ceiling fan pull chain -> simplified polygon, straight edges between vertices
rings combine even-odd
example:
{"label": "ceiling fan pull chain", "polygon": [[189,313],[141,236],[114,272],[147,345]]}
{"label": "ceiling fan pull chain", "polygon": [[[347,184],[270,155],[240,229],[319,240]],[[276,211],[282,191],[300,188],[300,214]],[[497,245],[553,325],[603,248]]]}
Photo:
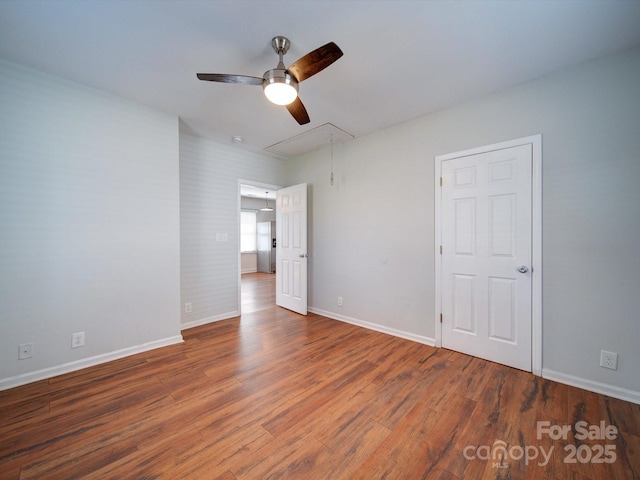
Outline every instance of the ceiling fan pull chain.
{"label": "ceiling fan pull chain", "polygon": [[333,186],[334,184],[334,173],[333,148],[333,134],[331,134],[330,137],[330,142],[331,162],[331,168],[330,181],[330,185]]}

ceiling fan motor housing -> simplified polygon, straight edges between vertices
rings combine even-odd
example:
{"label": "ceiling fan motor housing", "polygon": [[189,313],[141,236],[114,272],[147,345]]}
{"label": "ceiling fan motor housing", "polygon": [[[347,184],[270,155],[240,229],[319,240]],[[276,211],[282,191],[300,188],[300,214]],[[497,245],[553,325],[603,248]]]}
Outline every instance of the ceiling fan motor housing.
{"label": "ceiling fan motor housing", "polygon": [[263,88],[270,84],[277,83],[283,83],[288,84],[294,87],[298,92],[298,81],[284,69],[277,68],[266,71],[263,76]]}

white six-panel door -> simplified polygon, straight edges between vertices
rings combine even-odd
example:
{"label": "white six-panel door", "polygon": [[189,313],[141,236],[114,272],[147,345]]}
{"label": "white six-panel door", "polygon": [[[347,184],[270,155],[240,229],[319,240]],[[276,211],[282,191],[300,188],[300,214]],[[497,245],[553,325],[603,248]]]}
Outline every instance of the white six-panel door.
{"label": "white six-panel door", "polygon": [[307,183],[277,190],[276,209],[276,304],[305,316],[307,312]]}
{"label": "white six-panel door", "polygon": [[531,350],[532,276],[532,145],[514,147],[447,160],[441,163],[441,272],[442,346],[451,349],[528,371],[532,369]]}

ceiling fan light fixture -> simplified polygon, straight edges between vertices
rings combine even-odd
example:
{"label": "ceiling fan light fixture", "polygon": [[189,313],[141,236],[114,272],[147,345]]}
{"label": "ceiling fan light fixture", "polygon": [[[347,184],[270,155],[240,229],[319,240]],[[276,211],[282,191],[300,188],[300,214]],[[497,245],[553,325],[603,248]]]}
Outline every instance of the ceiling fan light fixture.
{"label": "ceiling fan light fixture", "polygon": [[298,92],[298,83],[295,78],[282,69],[274,69],[266,72],[263,77],[263,90],[268,100],[277,105],[287,105],[291,103],[297,98]]}

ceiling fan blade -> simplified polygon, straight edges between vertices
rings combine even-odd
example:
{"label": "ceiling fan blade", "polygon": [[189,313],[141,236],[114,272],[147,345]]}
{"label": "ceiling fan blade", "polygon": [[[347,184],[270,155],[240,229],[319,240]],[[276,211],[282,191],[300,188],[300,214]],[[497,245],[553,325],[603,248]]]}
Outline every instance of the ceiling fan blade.
{"label": "ceiling fan blade", "polygon": [[260,77],[247,76],[243,75],[221,74],[216,74],[198,73],[197,78],[201,80],[228,83],[250,85],[262,85],[264,79]]}
{"label": "ceiling fan blade", "polygon": [[299,97],[297,97],[294,101],[286,106],[287,109],[299,124],[302,125],[309,123],[310,119],[305,107],[304,106]]}
{"label": "ceiling fan blade", "polygon": [[333,41],[323,46],[318,48],[299,59],[286,69],[300,82],[312,76],[326,68],[341,57],[343,53],[339,47]]}

